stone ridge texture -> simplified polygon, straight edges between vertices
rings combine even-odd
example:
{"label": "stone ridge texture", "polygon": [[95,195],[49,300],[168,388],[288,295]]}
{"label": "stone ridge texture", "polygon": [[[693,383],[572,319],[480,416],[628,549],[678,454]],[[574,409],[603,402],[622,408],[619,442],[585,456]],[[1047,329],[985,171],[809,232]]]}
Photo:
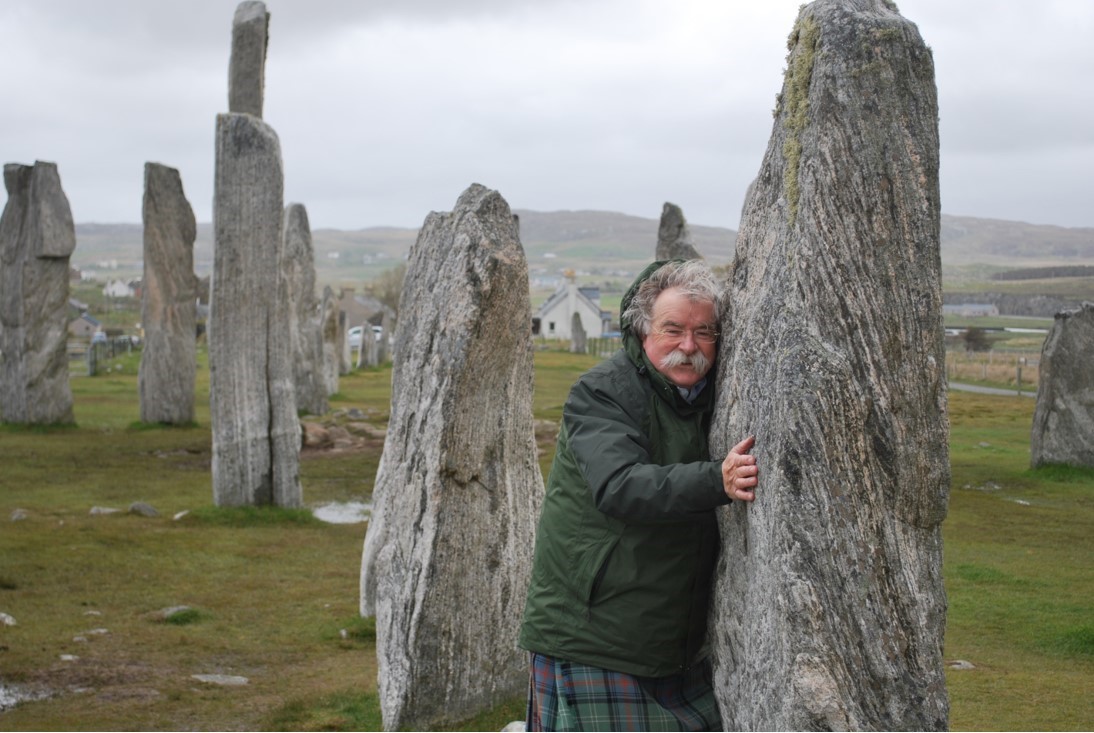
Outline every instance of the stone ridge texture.
{"label": "stone ridge texture", "polygon": [[145,181],[143,203],[143,265],[141,316],[144,339],[138,376],[140,400],[140,418],[142,422],[184,425],[195,421],[194,398],[196,372],[196,318],[197,280],[193,265],[193,247],[196,236],[196,219],[185,196],[179,170],[149,161],[145,166]]}
{"label": "stone ridge texture", "polygon": [[1039,385],[1031,435],[1031,465],[1036,467],[1046,464],[1061,464],[1094,468],[1094,302],[1083,302],[1081,307],[1062,311],[1056,314],[1053,325],[1042,347]]}
{"label": "stone ridge texture", "polygon": [[76,246],[75,231],[69,202],[62,188],[56,163],[38,161],[32,166],[14,163],[4,165],[4,181],[8,196],[0,221],[0,421],[18,424],[68,424],[74,422],[67,353],[69,293],[69,259]]}
{"label": "stone ridge texture", "polygon": [[718,458],[745,436],[755,435],[760,479],[754,504],[735,503],[720,513],[723,547],[716,578],[711,626],[716,688],[726,730],[944,730],[949,722],[942,654],[946,602],[943,584],[941,523],[946,514],[950,481],[941,305],[938,115],[932,56],[916,28],[884,0],[818,0],[802,8],[790,38],[787,70],[767,153],[743,211],[717,366],[718,399],[710,450]]}
{"label": "stone ridge texture", "polygon": [[509,206],[497,192],[475,183],[461,195],[452,213],[430,213],[410,254],[394,343],[391,411],[386,442],[375,482],[372,517],[362,553],[361,613],[376,616],[379,695],[385,729],[433,729],[438,723],[462,720],[527,690],[527,657],[515,646],[530,571],[532,542],[543,492],[532,423],[533,360],[527,262]]}
{"label": "stone ridge texture", "polygon": [[283,172],[279,141],[273,129],[254,116],[243,114],[217,115],[214,214],[215,247],[209,322],[210,398],[213,445],[212,464],[214,499],[218,506],[264,505],[299,507],[303,503],[299,475],[300,427],[296,412],[287,278],[282,274]]}

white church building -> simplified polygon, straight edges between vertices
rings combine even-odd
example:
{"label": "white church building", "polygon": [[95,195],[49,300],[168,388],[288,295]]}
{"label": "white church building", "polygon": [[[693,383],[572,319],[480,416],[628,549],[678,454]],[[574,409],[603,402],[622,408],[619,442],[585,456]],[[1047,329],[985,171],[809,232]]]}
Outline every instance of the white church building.
{"label": "white church building", "polygon": [[568,339],[572,337],[571,325],[577,313],[587,338],[598,338],[611,331],[612,312],[600,309],[599,296],[599,287],[579,287],[572,276],[568,276],[561,285],[537,311],[533,319],[538,322],[538,335],[548,338]]}

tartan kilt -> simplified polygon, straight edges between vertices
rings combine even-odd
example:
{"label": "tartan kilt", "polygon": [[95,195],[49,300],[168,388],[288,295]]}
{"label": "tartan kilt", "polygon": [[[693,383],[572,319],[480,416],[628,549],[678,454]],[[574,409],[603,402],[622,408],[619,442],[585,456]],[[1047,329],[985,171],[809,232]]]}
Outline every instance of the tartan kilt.
{"label": "tartan kilt", "polygon": [[705,661],[688,671],[665,677],[642,677],[571,662],[532,652],[527,721],[527,731],[721,731],[722,724],[712,687],[709,662]]}

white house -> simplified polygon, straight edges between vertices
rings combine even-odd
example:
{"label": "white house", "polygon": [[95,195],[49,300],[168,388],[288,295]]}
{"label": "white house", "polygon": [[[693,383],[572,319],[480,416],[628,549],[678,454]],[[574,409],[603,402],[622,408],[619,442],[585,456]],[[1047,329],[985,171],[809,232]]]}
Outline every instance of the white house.
{"label": "white house", "polygon": [[133,297],[135,293],[134,289],[131,284],[121,280],[116,279],[110,281],[103,289],[103,295],[107,297],[119,298],[128,297]]}
{"label": "white house", "polygon": [[549,338],[568,339],[572,338],[571,327],[574,312],[578,314],[587,337],[598,338],[611,330],[611,311],[601,310],[599,302],[599,287],[579,287],[572,277],[568,277],[543,305],[537,311],[534,318],[539,320],[539,335]]}

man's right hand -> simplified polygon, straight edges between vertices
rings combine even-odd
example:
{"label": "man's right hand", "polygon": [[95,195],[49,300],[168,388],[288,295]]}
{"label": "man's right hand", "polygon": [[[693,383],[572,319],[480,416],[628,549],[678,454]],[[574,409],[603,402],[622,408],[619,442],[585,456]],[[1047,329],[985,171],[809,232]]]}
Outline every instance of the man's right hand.
{"label": "man's right hand", "polygon": [[749,436],[731,448],[722,465],[722,471],[724,490],[728,497],[735,500],[752,502],[755,498],[755,488],[758,482],[758,467],[756,463],[756,458],[748,453],[753,447],[755,440],[754,436]]}

